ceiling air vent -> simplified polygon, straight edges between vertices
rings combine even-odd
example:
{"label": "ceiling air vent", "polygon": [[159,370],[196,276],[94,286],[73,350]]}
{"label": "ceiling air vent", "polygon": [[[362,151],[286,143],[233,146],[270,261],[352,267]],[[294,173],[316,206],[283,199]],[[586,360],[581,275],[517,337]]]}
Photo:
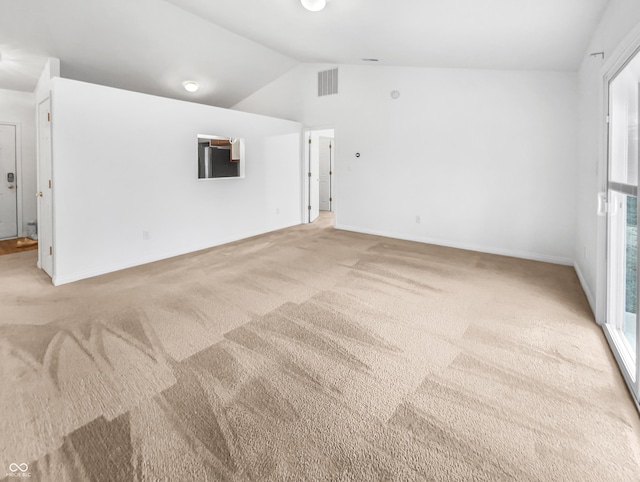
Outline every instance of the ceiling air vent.
{"label": "ceiling air vent", "polygon": [[338,92],[338,68],[334,69],[318,72],[318,96],[323,96],[337,94]]}

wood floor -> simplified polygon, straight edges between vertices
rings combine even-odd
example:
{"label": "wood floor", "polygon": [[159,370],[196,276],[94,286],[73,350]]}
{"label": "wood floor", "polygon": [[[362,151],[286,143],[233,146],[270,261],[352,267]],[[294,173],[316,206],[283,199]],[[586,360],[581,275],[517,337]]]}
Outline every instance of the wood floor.
{"label": "wood floor", "polygon": [[12,239],[0,240],[0,255],[11,254],[26,251],[34,250],[38,248],[37,241],[33,244],[25,246],[19,246],[20,244],[29,242],[33,242],[33,240],[26,238],[14,238]]}

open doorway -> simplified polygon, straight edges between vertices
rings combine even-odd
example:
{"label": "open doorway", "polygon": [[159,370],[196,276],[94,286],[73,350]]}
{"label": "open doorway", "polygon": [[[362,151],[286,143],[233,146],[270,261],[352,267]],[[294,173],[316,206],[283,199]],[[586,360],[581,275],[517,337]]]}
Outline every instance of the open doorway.
{"label": "open doorway", "polygon": [[17,174],[17,129],[16,125],[10,124],[0,124],[0,240],[18,237],[18,217]]}
{"label": "open doorway", "polygon": [[0,122],[0,255],[17,253],[37,248],[37,242],[30,232],[31,227],[35,230],[35,222],[27,222],[26,237],[23,221],[24,186],[22,182],[22,138],[20,122]]}
{"label": "open doorway", "polygon": [[333,128],[309,130],[305,132],[305,140],[307,148],[305,155],[306,172],[305,187],[305,223],[313,223],[323,211],[323,217],[331,216],[335,209],[334,167],[335,157],[335,132]]}

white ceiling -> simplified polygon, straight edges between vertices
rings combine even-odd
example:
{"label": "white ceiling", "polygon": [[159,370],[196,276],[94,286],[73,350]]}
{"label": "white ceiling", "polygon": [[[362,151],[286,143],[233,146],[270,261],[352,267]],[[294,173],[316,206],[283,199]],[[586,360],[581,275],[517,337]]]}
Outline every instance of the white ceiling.
{"label": "white ceiling", "polygon": [[4,44],[0,43],[0,88],[14,90],[32,92],[47,60],[46,56],[41,53],[19,48],[9,44]]}
{"label": "white ceiling", "polygon": [[174,4],[219,24],[232,31],[298,60],[308,62],[357,63],[363,58],[378,58],[381,64],[405,66],[576,71],[591,36],[609,0],[328,0],[326,9],[318,13],[311,13],[301,8],[299,0],[276,0],[266,1],[244,0],[167,0]]}
{"label": "white ceiling", "polygon": [[[0,45],[9,45],[27,52],[43,54],[61,59],[61,70],[64,77],[163,96],[228,107],[234,104],[296,65],[297,61],[235,34],[161,0],[0,0]],[[201,89],[195,94],[188,94],[181,85],[184,80],[197,80]],[[14,90],[33,90],[38,77],[24,76],[24,88]],[[0,62],[0,70],[4,69],[4,62]],[[0,81],[0,88],[6,88]]]}
{"label": "white ceiling", "polygon": [[[5,59],[16,57],[12,62],[0,62],[0,88],[32,91],[46,55],[61,58],[62,76],[126,89],[227,107],[233,105],[295,66],[298,61],[332,63],[362,63],[361,58],[379,58],[379,65],[575,71],[584,55],[589,39],[609,0],[328,0],[327,9],[318,13],[306,12],[297,0],[0,0],[0,51]],[[197,80],[202,87],[197,94],[188,94],[181,87],[182,80]]]}

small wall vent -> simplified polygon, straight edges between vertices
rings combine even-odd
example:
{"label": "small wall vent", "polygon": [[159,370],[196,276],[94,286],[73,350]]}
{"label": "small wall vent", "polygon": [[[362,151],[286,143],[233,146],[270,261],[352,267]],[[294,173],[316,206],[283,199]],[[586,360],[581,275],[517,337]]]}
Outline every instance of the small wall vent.
{"label": "small wall vent", "polygon": [[334,95],[338,93],[338,68],[334,69],[318,72],[318,96]]}

